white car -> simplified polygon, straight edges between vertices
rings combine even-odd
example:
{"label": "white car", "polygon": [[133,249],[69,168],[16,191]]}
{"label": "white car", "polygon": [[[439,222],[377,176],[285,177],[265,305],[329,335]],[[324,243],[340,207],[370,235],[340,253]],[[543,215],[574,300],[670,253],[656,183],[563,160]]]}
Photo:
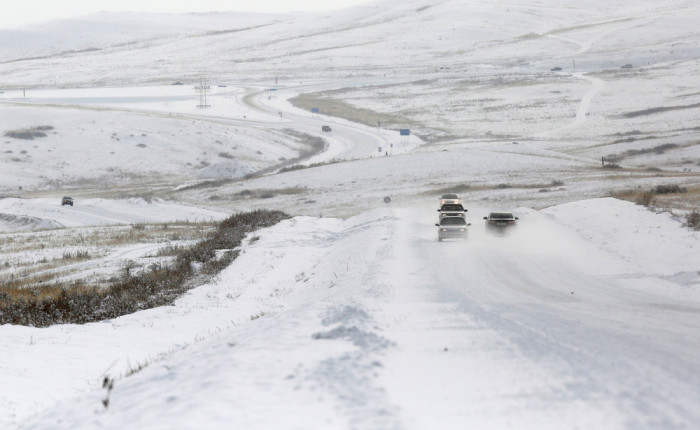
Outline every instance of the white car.
{"label": "white car", "polygon": [[456,194],[443,194],[440,198],[440,205],[441,207],[446,204],[461,204],[461,202],[459,198]]}

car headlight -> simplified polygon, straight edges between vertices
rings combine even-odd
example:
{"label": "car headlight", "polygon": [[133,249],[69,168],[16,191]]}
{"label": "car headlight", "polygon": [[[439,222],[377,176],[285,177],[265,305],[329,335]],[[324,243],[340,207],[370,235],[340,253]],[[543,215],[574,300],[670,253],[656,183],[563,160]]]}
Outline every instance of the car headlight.
{"label": "car headlight", "polygon": [[444,232],[449,231],[445,228],[441,228],[440,231]]}

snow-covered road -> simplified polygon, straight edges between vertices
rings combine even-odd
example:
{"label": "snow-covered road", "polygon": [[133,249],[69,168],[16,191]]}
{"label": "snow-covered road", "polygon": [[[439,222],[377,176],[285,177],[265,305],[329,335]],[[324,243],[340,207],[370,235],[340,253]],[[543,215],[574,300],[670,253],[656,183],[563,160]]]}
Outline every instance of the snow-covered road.
{"label": "snow-covered road", "polygon": [[472,226],[468,243],[438,243],[423,214],[404,212],[401,217],[390,278],[398,281],[394,289],[396,297],[387,311],[380,312],[384,335],[400,346],[390,351],[385,361],[387,389],[418,428],[507,428],[512,423],[517,428],[649,428],[658,423],[672,424],[696,422],[700,418],[694,405],[700,397],[698,382],[700,345],[695,335],[700,328],[698,303],[674,296],[684,287],[670,285],[653,277],[636,276],[634,268],[537,212],[522,210],[520,228],[505,238],[484,233],[481,221]]}
{"label": "snow-covered road", "polygon": [[[387,153],[391,155],[408,152],[421,143],[420,138],[414,136],[408,144],[401,139],[396,130],[385,130],[369,127],[338,118],[306,112],[291,105],[287,100],[292,97],[298,95],[299,87],[277,88],[273,91],[263,87],[238,85],[213,88],[207,99],[208,109],[197,108],[195,91],[189,86],[167,86],[36,90],[31,92],[31,98],[23,98],[19,91],[0,94],[0,104],[8,106],[74,109],[82,111],[119,112],[134,118],[165,118],[182,121],[193,120],[251,130],[291,130],[313,136],[322,137],[328,145],[322,150],[303,161],[307,164],[366,158]],[[341,84],[328,82],[302,87],[305,90],[332,88]],[[358,80],[351,82],[343,82],[344,85],[365,86],[368,81]],[[331,125],[332,131],[327,133],[320,130],[323,125]]]}
{"label": "snow-covered road", "polygon": [[[171,307],[140,312],[105,323],[37,329],[4,326],[0,370],[23,375],[14,395],[0,398],[2,409],[12,412],[0,425],[21,422],[20,428],[451,428],[586,428],[607,429],[688,428],[698,421],[700,343],[697,338],[700,309],[697,236],[664,214],[654,214],[630,203],[603,199],[548,209],[546,214],[528,209],[517,210],[521,220],[516,232],[502,237],[485,233],[480,218],[487,209],[470,206],[471,235],[466,242],[437,242],[434,224],[436,216],[432,205],[375,210],[346,220],[298,217],[268,229],[214,283],[195,289]],[[607,224],[583,233],[568,223],[587,212],[607,217]],[[624,226],[633,221],[641,240],[657,237],[656,249],[635,249]],[[660,271],[624,259],[627,252],[647,253],[666,268]],[[108,395],[98,387],[104,375],[117,378],[108,410],[100,402]],[[46,367],[39,351],[49,347],[56,371]],[[680,282],[667,275],[686,270],[696,273]],[[145,364],[146,368],[127,378],[122,375]],[[83,347],[91,354],[76,354]]]}

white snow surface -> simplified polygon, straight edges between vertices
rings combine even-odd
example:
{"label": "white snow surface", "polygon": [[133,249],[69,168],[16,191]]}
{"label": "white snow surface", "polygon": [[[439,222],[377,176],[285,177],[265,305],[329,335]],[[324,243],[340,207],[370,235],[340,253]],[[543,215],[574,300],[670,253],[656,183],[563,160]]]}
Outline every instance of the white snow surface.
{"label": "white snow surface", "polygon": [[[0,407],[4,412],[1,428],[64,428],[534,428],[691,428],[698,419],[698,353],[700,262],[697,235],[669,218],[611,198],[552,207],[544,214],[525,208],[517,209],[520,226],[509,236],[486,235],[476,221],[487,209],[472,208],[469,238],[466,242],[437,243],[432,206],[377,209],[349,219],[297,217],[255,234],[260,239],[244,246],[242,255],[213,282],[191,291],[171,306],[149,310],[98,323],[43,328],[3,326],[0,350]],[[637,248],[634,261],[628,261],[637,234],[626,230],[630,224],[643,234],[654,231],[675,240]],[[645,265],[642,271],[637,262],[653,261],[661,250],[664,266]],[[104,376],[115,380],[110,393],[101,386]],[[582,226],[577,219],[608,219]],[[666,275],[685,272],[683,280]]]}
{"label": "white snow surface", "polygon": [[[0,138],[0,231],[28,231],[103,225],[222,219],[227,214],[257,208],[284,209],[295,217],[256,233],[241,246],[241,255],[213,281],[189,291],[173,304],[96,323],[47,327],[0,325],[0,429],[598,429],[694,429],[700,421],[700,253],[698,237],[677,215],[605,197],[615,189],[650,188],[663,183],[697,186],[700,91],[695,83],[700,55],[698,0],[617,2],[589,0],[568,4],[550,0],[501,3],[454,0],[378,1],[337,13],[277,15],[200,14],[192,16],[105,14],[0,34],[0,133],[51,125],[45,136],[32,139]],[[437,242],[436,191],[462,187],[470,225],[466,242]],[[364,125],[295,108],[288,99],[317,91],[365,114]],[[509,234],[487,234],[481,218],[492,210],[512,210],[520,219]],[[600,170],[601,155],[621,154],[633,169]],[[206,79],[211,88],[205,109],[194,89]],[[394,115],[392,126],[374,127],[377,114]],[[100,264],[119,267],[118,252],[101,257]],[[296,163],[308,167],[275,175],[281,167]],[[396,131],[405,126],[417,132],[403,140]],[[60,206],[62,195],[74,196],[75,206]]]}

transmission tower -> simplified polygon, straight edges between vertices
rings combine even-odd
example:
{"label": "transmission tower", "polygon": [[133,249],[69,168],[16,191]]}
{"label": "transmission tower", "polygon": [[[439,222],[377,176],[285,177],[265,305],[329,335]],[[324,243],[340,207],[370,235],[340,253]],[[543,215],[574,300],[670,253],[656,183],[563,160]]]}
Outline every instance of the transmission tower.
{"label": "transmission tower", "polygon": [[200,79],[200,84],[195,86],[195,90],[199,93],[199,103],[198,108],[207,108],[211,106],[207,102],[207,93],[209,93],[211,89],[210,85],[208,85],[205,78]]}

